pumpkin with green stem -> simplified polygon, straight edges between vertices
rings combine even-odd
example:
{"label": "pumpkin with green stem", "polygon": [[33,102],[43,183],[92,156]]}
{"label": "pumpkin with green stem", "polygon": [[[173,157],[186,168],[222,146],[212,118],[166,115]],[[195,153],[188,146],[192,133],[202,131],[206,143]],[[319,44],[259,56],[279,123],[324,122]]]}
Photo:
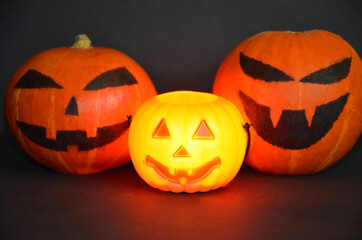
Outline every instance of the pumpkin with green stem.
{"label": "pumpkin with green stem", "polygon": [[4,105],[6,120],[15,138],[21,147],[36,161],[54,170],[64,173],[84,174],[97,172],[119,166],[129,160],[128,141],[129,116],[134,114],[143,101],[156,94],[156,90],[146,72],[132,59],[120,51],[103,47],[93,47],[86,35],[78,35],[73,47],[63,47],[47,50],[37,54],[28,60],[15,72],[7,87]]}

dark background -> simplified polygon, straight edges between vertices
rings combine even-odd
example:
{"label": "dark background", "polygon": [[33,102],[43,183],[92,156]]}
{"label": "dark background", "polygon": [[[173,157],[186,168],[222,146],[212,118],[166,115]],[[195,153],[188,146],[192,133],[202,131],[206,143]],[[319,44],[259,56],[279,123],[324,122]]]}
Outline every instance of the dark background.
{"label": "dark background", "polygon": [[[9,132],[3,118],[3,107],[1,103],[0,108],[1,155],[0,172],[0,239],[171,239],[278,239],[360,239],[362,235],[362,138],[342,161],[323,173],[307,176],[276,176],[260,173],[244,165],[235,179],[225,188],[207,193],[189,194],[175,194],[158,191],[147,186],[137,175],[130,163],[113,170],[85,176],[62,175],[35,164],[18,148]],[[71,45],[75,35],[86,32],[95,46],[104,46],[120,50],[135,59],[149,74],[159,93],[184,89],[211,92],[213,80],[218,67],[229,52],[244,39],[262,31],[271,30],[299,30],[325,29],[340,35],[356,49],[357,53],[362,54],[362,1],[281,1],[126,1],[75,1],[64,0],[60,1],[1,1],[0,6],[0,81],[1,98],[3,98],[7,82],[22,63],[36,53],[51,48]]]}

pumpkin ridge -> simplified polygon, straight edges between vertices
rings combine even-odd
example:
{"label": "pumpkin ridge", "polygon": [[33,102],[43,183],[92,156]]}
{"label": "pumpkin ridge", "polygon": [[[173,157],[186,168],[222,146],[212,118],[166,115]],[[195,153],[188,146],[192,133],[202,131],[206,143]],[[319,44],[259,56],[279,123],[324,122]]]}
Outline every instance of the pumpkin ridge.
{"label": "pumpkin ridge", "polygon": [[[336,144],[331,150],[329,154],[326,158],[326,159],[327,160],[322,162],[320,167],[317,170],[317,172],[322,170],[331,163],[334,159],[335,158],[333,158],[339,147],[347,132],[350,120],[350,116],[348,115],[347,115],[342,124],[343,127],[339,135],[338,142],[337,140]],[[349,112],[349,109],[348,110]]]}

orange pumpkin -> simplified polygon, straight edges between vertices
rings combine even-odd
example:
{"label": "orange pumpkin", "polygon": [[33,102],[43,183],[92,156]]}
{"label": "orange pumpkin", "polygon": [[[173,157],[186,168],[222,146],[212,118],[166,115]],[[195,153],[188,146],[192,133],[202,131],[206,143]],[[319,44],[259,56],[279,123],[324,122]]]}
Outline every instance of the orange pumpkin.
{"label": "orange pumpkin", "polygon": [[233,102],[239,109],[244,117],[251,125],[251,143],[249,152],[245,162],[251,166],[261,171],[277,174],[307,174],[316,173],[328,168],[341,159],[353,146],[361,133],[362,125],[362,65],[361,60],[353,48],[339,36],[329,32],[320,30],[300,32],[264,32],[251,37],[240,44],[226,57],[219,69],[214,82],[213,93],[223,96]]}
{"label": "orange pumpkin", "polygon": [[132,59],[123,53],[116,50],[102,47],[92,47],[88,38],[84,35],[79,35],[73,47],[61,47],[44,51],[32,57],[21,66],[12,77],[7,87],[4,105],[7,122],[16,140],[27,153],[37,161],[54,170],[65,173],[86,174],[116,167],[130,160],[128,148],[128,133],[129,123],[128,116],[133,115],[142,102],[151,96],[156,95],[156,91],[146,72]]}

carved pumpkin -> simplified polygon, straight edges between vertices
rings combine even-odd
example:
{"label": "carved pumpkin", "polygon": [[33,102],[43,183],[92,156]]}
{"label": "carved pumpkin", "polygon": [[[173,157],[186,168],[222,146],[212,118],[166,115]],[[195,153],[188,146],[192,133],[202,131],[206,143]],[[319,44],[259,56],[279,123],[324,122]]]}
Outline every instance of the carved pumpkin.
{"label": "carved pumpkin", "polygon": [[116,167],[129,160],[128,141],[128,116],[134,114],[139,105],[148,98],[156,94],[154,86],[146,73],[136,62],[126,55],[116,50],[102,47],[92,47],[88,38],[84,35],[79,35],[73,47],[63,47],[47,50],[34,56],[24,63],[14,74],[7,87],[4,106],[8,124],[16,140],[27,153],[37,161],[54,170],[65,173],[86,174]]}
{"label": "carved pumpkin", "polygon": [[243,127],[243,121],[239,112],[233,104],[223,98],[207,93],[184,91],[180,91],[162,94],[149,100],[142,105],[134,117],[130,128],[129,143],[131,158],[135,168],[144,181],[153,187],[164,191],[181,192],[194,192],[199,191],[204,192],[224,186],[230,182],[236,175],[243,161],[246,149],[248,136]]}
{"label": "carved pumpkin", "polygon": [[246,159],[246,163],[261,171],[277,174],[309,174],[319,172],[333,165],[349,151],[358,139],[362,128],[362,67],[361,60],[353,48],[339,36],[329,32],[320,30],[301,32],[264,32],[256,35],[239,44],[226,58],[220,67],[214,82],[213,93],[223,96],[233,102],[239,109],[244,117],[251,125],[251,139],[250,150]]}

